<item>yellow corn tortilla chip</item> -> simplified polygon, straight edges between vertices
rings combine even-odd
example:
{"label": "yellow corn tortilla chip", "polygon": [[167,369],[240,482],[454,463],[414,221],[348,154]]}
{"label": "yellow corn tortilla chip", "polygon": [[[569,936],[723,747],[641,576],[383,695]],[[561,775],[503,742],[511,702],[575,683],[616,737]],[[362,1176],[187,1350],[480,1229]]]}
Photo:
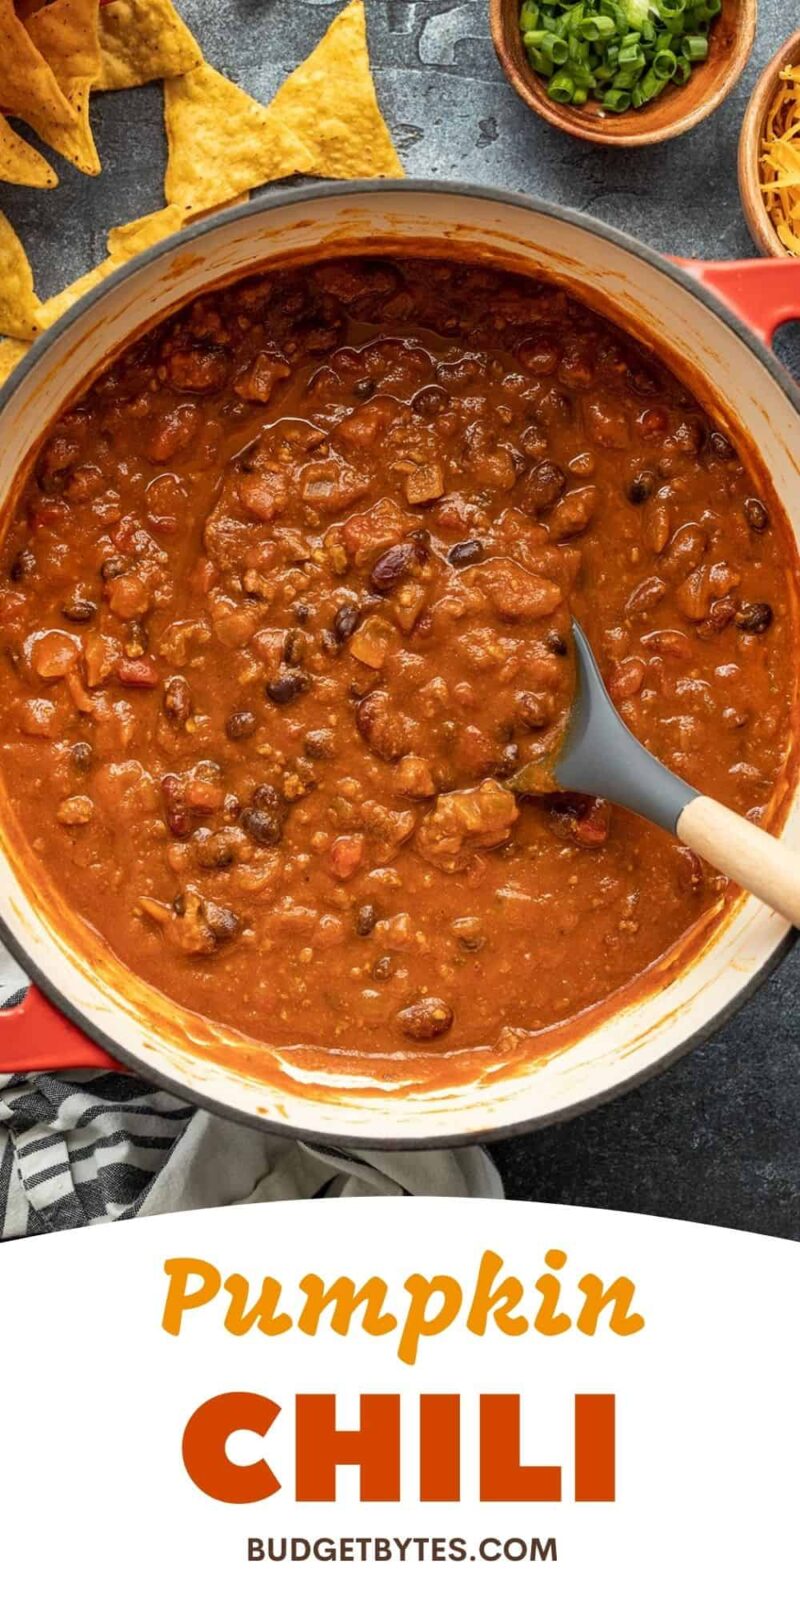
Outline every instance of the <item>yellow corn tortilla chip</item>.
{"label": "yellow corn tortilla chip", "polygon": [[6,112],[20,117],[31,124],[48,143],[54,130],[74,128],[77,121],[76,114],[61,90],[51,68],[30,37],[23,23],[16,14],[12,0],[0,0],[0,103]]}
{"label": "yellow corn tortilla chip", "polygon": [[297,171],[333,178],[404,177],[404,170],[378,105],[369,61],[364,0],[352,0],[330,25],[316,49],[287,79],[270,103],[269,110],[286,134],[291,134],[304,148],[304,161]]}
{"label": "yellow corn tortilla chip", "polygon": [[61,90],[75,113],[76,125],[70,129],[43,128],[34,116],[29,117],[31,124],[63,156],[87,175],[97,175],[101,168],[89,121],[90,92],[100,73],[101,63],[98,23],[99,0],[54,0],[51,4],[35,12],[26,24],[29,36],[51,68]]}
{"label": "yellow corn tortilla chip", "polygon": [[266,108],[205,63],[189,74],[165,83],[165,117],[169,150],[165,187],[166,200],[194,211],[216,205],[258,185],[297,173],[334,177],[403,176],[403,169],[379,110],[369,65],[363,0],[353,0],[333,22],[310,58],[293,72]]}
{"label": "yellow corn tortilla chip", "polygon": [[100,40],[102,64],[96,87],[102,90],[114,90],[133,87],[161,78],[168,79],[190,71],[202,62],[202,52],[170,0],[111,0],[100,9]]}
{"label": "yellow corn tortilla chip", "polygon": [[32,341],[25,341],[7,337],[0,341],[0,385],[3,383],[31,347]]}
{"label": "yellow corn tortilla chip", "polygon": [[165,179],[165,195],[168,203],[180,205],[188,213],[212,208],[264,182],[296,172],[303,157],[303,147],[290,135],[285,136],[268,109],[205,62],[192,72],[164,84],[164,103],[168,145],[168,161]]}
{"label": "yellow corn tortilla chip", "polygon": [[17,134],[4,117],[0,116],[0,181],[40,188],[51,188],[58,184],[57,175],[44,157]]}
{"label": "yellow corn tortilla chip", "polygon": [[158,211],[150,213],[113,228],[108,232],[107,245],[109,255],[115,265],[119,265],[180,228],[184,215],[179,206],[168,206]]}
{"label": "yellow corn tortilla chip", "polygon": [[22,243],[5,215],[0,212],[0,333],[20,340],[31,340],[38,330],[38,316],[40,303],[34,291],[32,270]]}

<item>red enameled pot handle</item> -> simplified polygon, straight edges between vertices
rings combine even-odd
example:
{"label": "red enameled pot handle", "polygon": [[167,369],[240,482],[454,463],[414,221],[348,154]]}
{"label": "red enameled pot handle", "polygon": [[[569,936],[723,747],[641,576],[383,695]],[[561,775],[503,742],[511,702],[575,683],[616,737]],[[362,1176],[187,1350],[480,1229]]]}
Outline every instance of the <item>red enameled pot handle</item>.
{"label": "red enameled pot handle", "polygon": [[[82,1068],[122,1069],[99,1047],[92,1043],[39,992],[32,987],[18,1006],[0,1012],[0,1072],[30,1072]],[[769,344],[780,325],[800,316],[800,261],[761,260],[713,262],[680,260],[681,267],[718,297]]]}
{"label": "red enameled pot handle", "polygon": [[682,260],[678,263],[686,273],[711,291],[769,345],[779,327],[789,321],[800,318],[800,260],[754,259],[754,260],[713,262]]}

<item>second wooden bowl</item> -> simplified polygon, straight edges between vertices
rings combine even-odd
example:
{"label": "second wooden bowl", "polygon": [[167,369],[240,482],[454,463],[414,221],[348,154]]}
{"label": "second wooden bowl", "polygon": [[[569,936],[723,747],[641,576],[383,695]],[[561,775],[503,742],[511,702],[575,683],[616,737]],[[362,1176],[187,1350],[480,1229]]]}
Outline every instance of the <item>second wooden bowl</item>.
{"label": "second wooden bowl", "polygon": [[761,145],[767,116],[778,88],[780,73],[786,66],[800,62],[800,29],[783,45],[762,72],[750,99],[740,133],[738,157],[738,179],[743,210],[753,240],[763,254],[787,258],[792,254],[785,248],[774,228],[766,208],[760,184],[762,174],[760,165]]}
{"label": "second wooden bowl", "polygon": [[753,44],[757,17],[757,0],[723,0],[722,11],[710,29],[708,59],[696,67],[686,85],[668,87],[653,103],[621,114],[606,111],[592,100],[583,108],[559,105],[548,97],[546,81],[536,73],[528,61],[519,25],[520,0],[490,0],[490,24],[495,50],[508,79],[527,105],[556,127],[589,141],[618,147],[651,145],[680,135],[704,119],[724,100],[744,70]]}

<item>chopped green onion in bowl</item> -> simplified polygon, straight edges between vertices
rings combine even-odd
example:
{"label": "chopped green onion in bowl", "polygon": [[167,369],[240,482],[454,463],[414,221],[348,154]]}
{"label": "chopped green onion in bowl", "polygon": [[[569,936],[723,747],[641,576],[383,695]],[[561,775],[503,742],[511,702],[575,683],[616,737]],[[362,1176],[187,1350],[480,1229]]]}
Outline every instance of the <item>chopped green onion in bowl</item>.
{"label": "chopped green onion in bowl", "polygon": [[671,84],[686,85],[694,67],[706,59],[709,48],[708,33],[722,8],[722,0],[522,0],[519,21],[524,46],[532,68],[547,81],[547,93],[557,104],[583,106],[591,98],[606,110],[617,114],[649,104]]}

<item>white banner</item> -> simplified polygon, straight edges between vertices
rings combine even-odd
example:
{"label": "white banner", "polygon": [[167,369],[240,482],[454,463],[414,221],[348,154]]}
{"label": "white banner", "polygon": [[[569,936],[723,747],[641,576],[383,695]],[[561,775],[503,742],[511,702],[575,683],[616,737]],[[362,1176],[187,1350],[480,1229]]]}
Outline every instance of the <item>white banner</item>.
{"label": "white banner", "polygon": [[798,1501],[800,1248],[794,1243],[634,1215],[504,1202],[389,1199],[275,1204],[177,1215],[32,1239],[0,1250],[2,1591],[65,1600],[92,1593],[127,1596],[305,1595],[324,1583],[326,1596],[393,1595],[483,1595],[499,1578],[507,1595],[610,1596],[789,1595],[796,1591],[795,1531]]}

